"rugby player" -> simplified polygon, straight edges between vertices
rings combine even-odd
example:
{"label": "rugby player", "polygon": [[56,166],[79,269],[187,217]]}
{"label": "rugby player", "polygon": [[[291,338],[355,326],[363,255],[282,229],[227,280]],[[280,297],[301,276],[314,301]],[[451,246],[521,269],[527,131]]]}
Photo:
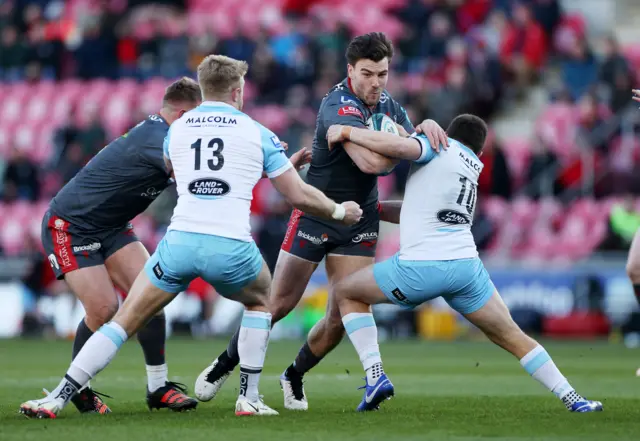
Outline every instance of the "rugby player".
{"label": "rugby player", "polygon": [[362,211],[356,202],[336,203],[312,186],[304,183],[285,154],[278,137],[242,112],[244,80],[248,67],[247,63],[222,56],[212,55],[205,58],[198,68],[198,77],[204,102],[175,121],[171,126],[164,142],[164,159],[168,169],[173,171],[177,185],[178,201],[167,233],[136,279],[125,301],[112,320],[94,333],[77,355],[59,385],[43,399],[22,403],[20,411],[30,417],[55,418],[84,384],[104,368],[113,359],[121,345],[167,304],[195,278],[200,277],[215,287],[218,293],[244,304],[246,308],[242,321],[238,347],[241,368],[240,391],[236,406],[236,415],[277,415],[276,411],[264,404],[258,393],[258,383],[265,356],[271,325],[271,317],[267,305],[271,277],[268,268],[251,236],[250,223],[250,206],[253,189],[264,171],[276,188],[293,206],[320,217],[351,225],[360,221]]}
{"label": "rugby player", "polygon": [[471,227],[477,196],[478,178],[484,166],[479,159],[487,133],[487,127],[483,120],[473,115],[460,115],[453,120],[447,129],[450,148],[437,154],[423,135],[417,135],[412,140],[387,133],[372,138],[370,131],[345,125],[330,126],[327,136],[330,145],[349,141],[384,156],[414,161],[413,169],[407,184],[404,201],[386,205],[391,207],[383,216],[383,220],[400,224],[400,251],[390,259],[367,267],[344,279],[334,288],[344,326],[360,358],[366,373],[365,393],[357,411],[376,410],[380,403],[394,394],[394,387],[383,369],[377,338],[377,329],[369,306],[380,303],[392,303],[409,309],[441,295],[451,307],[462,314],[492,341],[515,356],[529,374],[552,392],[573,412],[590,412],[603,410],[600,402],[587,400],[577,393],[558,369],[545,349],[522,331],[514,321],[480,260],[471,231]]}
{"label": "rugby player", "polygon": [[[165,92],[159,113],[148,117],[134,128],[105,147],[54,197],[42,222],[42,241],[50,263],[58,279],[64,279],[72,291],[82,303],[87,314],[78,326],[73,346],[72,359],[76,356],[85,343],[97,329],[113,317],[119,304],[114,284],[124,292],[129,292],[135,278],[143,268],[150,255],[136,236],[129,222],[145,210],[156,197],[173,182],[163,159],[163,141],[171,124],[201,102],[200,85],[188,78],[183,78],[170,85]],[[177,411],[195,408],[197,401],[185,395],[185,387],[169,381],[165,357],[166,327],[164,313],[159,313],[137,334],[145,356],[148,383],[147,402],[150,409],[167,407]],[[91,388],[87,387],[73,398],[73,402],[80,412],[109,413],[109,408]],[[292,159],[298,168],[310,160],[310,152],[303,148]]]}
{"label": "rugby player", "polygon": [[[338,281],[374,262],[379,226],[379,215],[377,177],[392,170],[397,162],[350,142],[343,143],[341,147],[329,151],[326,139],[326,132],[330,125],[338,123],[363,128],[367,126],[367,120],[375,113],[385,114],[404,129],[402,134],[415,131],[404,108],[385,91],[393,52],[392,42],[382,33],[371,33],[353,38],[346,52],[348,77],[329,91],[320,105],[313,147],[313,158],[306,177],[307,183],[321,190],[336,201],[354,200],[361,205],[364,213],[362,222],[352,226],[344,226],[332,221],[327,221],[303,210],[293,210],[275,270],[270,297],[272,324],[286,316],[300,301],[312,274],[324,257],[331,292]],[[345,333],[334,297],[330,294],[325,317],[315,325],[294,361],[283,373],[280,380],[284,395],[284,407],[291,410],[308,410],[308,404],[302,381],[303,375],[312,368],[340,342]],[[203,370],[196,382],[195,393],[198,400],[207,401],[213,398],[239,361],[237,346],[239,333],[236,332],[225,351]],[[434,122],[427,119],[416,130],[429,136],[430,144],[436,148],[447,143],[446,133]]]}

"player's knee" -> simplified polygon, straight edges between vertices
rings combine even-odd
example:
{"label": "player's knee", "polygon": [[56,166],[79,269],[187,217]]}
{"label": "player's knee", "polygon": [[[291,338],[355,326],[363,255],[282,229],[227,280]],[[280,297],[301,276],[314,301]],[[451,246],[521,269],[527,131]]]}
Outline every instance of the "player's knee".
{"label": "player's knee", "polygon": [[118,303],[117,302],[102,302],[89,305],[85,305],[86,318],[87,326],[96,331],[101,326],[111,320],[115,315],[118,310]]}
{"label": "player's knee", "polygon": [[626,267],[626,271],[628,276],[633,284],[640,284],[640,259],[630,259],[627,263]]}

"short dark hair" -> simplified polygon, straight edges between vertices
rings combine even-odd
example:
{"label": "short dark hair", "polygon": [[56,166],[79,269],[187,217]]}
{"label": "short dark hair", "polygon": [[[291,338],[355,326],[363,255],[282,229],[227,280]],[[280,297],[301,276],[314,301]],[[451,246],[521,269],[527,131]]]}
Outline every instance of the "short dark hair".
{"label": "short dark hair", "polygon": [[482,151],[488,132],[488,128],[485,122],[477,116],[469,114],[461,114],[452,120],[446,131],[449,137],[461,143],[472,150],[477,155]]}
{"label": "short dark hair", "polygon": [[349,44],[346,51],[346,58],[348,63],[353,66],[361,59],[367,59],[378,62],[386,57],[392,59],[394,51],[392,41],[382,32],[373,32],[355,37]]}
{"label": "short dark hair", "polygon": [[169,103],[187,102],[192,103],[198,102],[202,99],[200,87],[196,81],[188,77],[184,77],[174,82],[165,89],[165,93],[163,97],[163,106]]}

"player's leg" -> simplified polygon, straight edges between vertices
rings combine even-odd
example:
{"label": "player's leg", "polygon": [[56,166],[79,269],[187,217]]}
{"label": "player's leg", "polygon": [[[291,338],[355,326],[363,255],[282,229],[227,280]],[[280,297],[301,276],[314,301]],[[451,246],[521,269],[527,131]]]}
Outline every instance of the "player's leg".
{"label": "player's leg", "polygon": [[55,418],[59,413],[88,381],[105,368],[115,356],[119,349],[129,337],[136,333],[148,320],[174,298],[175,293],[170,293],[154,285],[144,270],[136,280],[127,298],[112,321],[102,326],[86,343],[73,361],[65,376],[56,388],[43,399],[24,402],[19,410],[28,417],[45,418]]}
{"label": "player's leg", "polygon": [[[168,408],[177,411],[194,406],[195,400],[186,395],[186,386],[168,380],[168,370],[165,359],[166,323],[164,314],[162,310],[148,321],[136,335],[143,350],[145,360],[148,384],[147,385],[147,404],[150,409]],[[120,232],[112,239],[108,241],[110,255],[105,259],[105,265],[114,283],[123,291],[128,293],[137,277],[142,270],[150,256],[144,246],[139,242],[135,236],[126,232]]]}
{"label": "player's leg", "polygon": [[[294,309],[299,302],[313,273],[324,256],[324,245],[318,235],[319,244],[311,242],[303,237],[311,237],[316,222],[307,218],[302,217],[302,213],[298,210],[294,210],[291,217],[286,235],[276,265],[270,291],[269,305],[272,316],[272,326]],[[203,370],[196,381],[195,390],[196,397],[202,401],[208,401],[214,398],[239,361],[238,349],[238,341],[240,330],[239,328],[232,337],[226,350],[221,353],[208,367]],[[297,396],[300,400],[305,396],[301,385],[294,391],[285,385],[285,396]],[[285,407],[289,408],[286,403],[291,400],[285,399]],[[299,230],[303,235],[298,235]]]}
{"label": "player's leg", "polygon": [[587,400],[578,394],[559,370],[545,349],[536,341],[524,333],[513,320],[508,309],[502,300],[479,259],[466,260],[465,267],[456,268],[455,275],[466,280],[458,293],[447,298],[451,306],[463,314],[469,321],[480,329],[492,341],[515,356],[526,371],[535,379],[546,387],[560,399],[570,411],[579,412],[602,411],[602,404],[598,402]]}
{"label": "player's leg", "polygon": [[640,229],[635,235],[630,249],[627,261],[626,270],[629,277],[632,283],[635,294],[640,303]]}
{"label": "player's leg", "polygon": [[[298,409],[307,410],[308,404],[302,386],[302,379],[305,373],[314,367],[334,348],[340,343],[344,335],[344,329],[337,304],[333,293],[335,285],[344,278],[374,263],[379,223],[379,213],[375,207],[364,212],[363,221],[354,227],[337,227],[331,229],[325,239],[332,248],[325,261],[327,274],[329,281],[329,297],[325,316],[310,331],[306,341],[292,364],[286,369],[281,381],[285,395],[285,407],[291,409]],[[295,397],[287,393],[290,389],[297,393]],[[316,236],[321,236],[322,230],[317,230]],[[328,228],[325,224],[318,223],[320,227]],[[301,395],[301,399],[296,398]]]}
{"label": "player's leg", "polygon": [[[97,329],[112,318],[118,309],[118,299],[107,271],[100,251],[102,244],[92,239],[79,235],[67,221],[58,217],[49,211],[43,216],[41,235],[42,243],[57,280],[64,279],[70,290],[82,303],[86,315],[78,325],[73,344],[72,361],[84,345]],[[73,398],[73,403],[80,412],[105,414],[111,411],[98,395],[89,386]]]}
{"label": "player's leg", "polygon": [[[124,342],[135,333],[179,293],[185,289],[188,284],[194,277],[192,261],[189,257],[191,251],[187,246],[170,251],[165,238],[160,243],[156,252],[147,262],[143,270],[136,279],[125,301],[112,321],[102,326],[87,342],[74,360],[62,381],[45,399],[24,402],[20,410],[28,416],[42,418],[55,418],[82,386],[108,365]],[[193,400],[192,409],[198,403]]]}
{"label": "player's leg", "polygon": [[[276,411],[266,406],[260,397],[258,388],[260,375],[263,367],[271,328],[271,314],[269,310],[269,290],[271,282],[270,272],[255,243],[212,236],[201,240],[201,257],[206,263],[199,269],[199,275],[214,287],[219,294],[243,304],[245,308],[240,328],[237,348],[240,367],[240,390],[236,405],[236,415],[257,415],[261,416],[278,415]],[[206,387],[210,388],[214,386],[202,380],[207,374],[205,369],[196,382],[197,393],[210,394]]]}
{"label": "player's leg", "polygon": [[362,400],[356,410],[361,411],[367,411],[377,409],[380,403],[394,395],[394,388],[384,371],[378,341],[378,333],[376,325],[371,309],[371,305],[390,302],[377,283],[375,274],[383,271],[387,274],[390,260],[381,264],[371,265],[345,278],[334,287],[334,295],[338,305],[345,330],[359,357],[366,375],[365,392]]}

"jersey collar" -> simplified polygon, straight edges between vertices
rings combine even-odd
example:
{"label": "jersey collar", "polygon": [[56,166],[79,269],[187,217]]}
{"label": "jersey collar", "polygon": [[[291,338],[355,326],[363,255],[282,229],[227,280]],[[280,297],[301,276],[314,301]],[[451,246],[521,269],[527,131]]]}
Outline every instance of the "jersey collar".
{"label": "jersey collar", "polygon": [[231,105],[227,103],[219,101],[204,101],[197,107],[214,106],[225,106],[235,110],[239,110],[238,109]]}

